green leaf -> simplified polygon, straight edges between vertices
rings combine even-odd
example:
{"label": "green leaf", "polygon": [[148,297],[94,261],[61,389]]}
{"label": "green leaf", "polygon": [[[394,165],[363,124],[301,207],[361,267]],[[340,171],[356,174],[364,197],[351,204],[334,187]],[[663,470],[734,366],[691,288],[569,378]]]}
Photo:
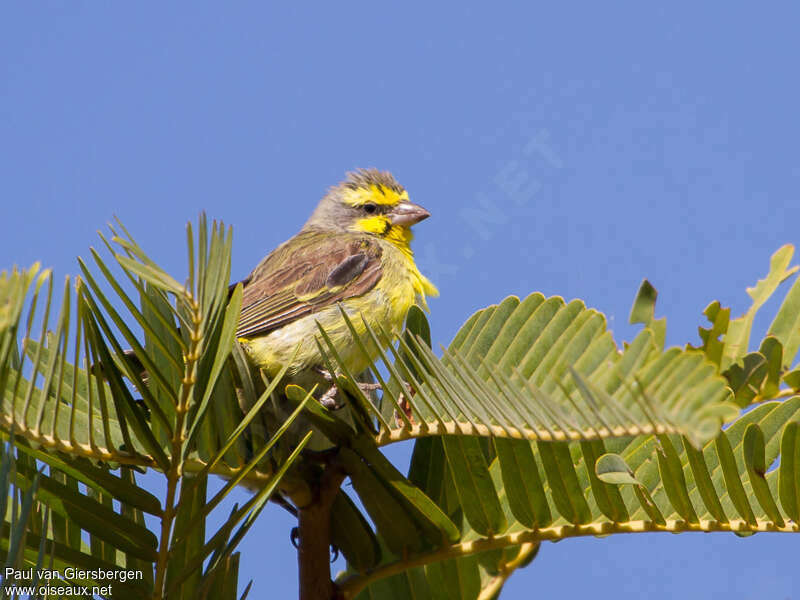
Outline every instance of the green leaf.
{"label": "green leaf", "polygon": [[766,472],[767,468],[765,456],[765,446],[764,435],[760,427],[754,423],[747,425],[743,441],[743,452],[749,480],[760,505],[770,519],[780,527],[784,526],[784,521],[770,491],[766,478]]}
{"label": "green leaf", "polygon": [[659,470],[664,488],[672,506],[685,521],[692,523],[698,523],[698,518],[688,493],[682,465],[679,457],[669,437],[663,435],[658,436],[659,444],[657,456]]}
{"label": "green leaf", "polygon": [[651,495],[648,487],[642,479],[634,475],[633,471],[622,456],[612,453],[608,453],[601,456],[597,461],[595,468],[598,478],[606,483],[618,485],[627,484],[632,486],[633,492],[643,510],[652,521],[660,525],[665,525],[666,522],[657,504]]}
{"label": "green leaf", "polygon": [[203,421],[210,400],[220,374],[229,356],[234,343],[235,333],[240,311],[242,295],[242,285],[237,285],[231,297],[225,312],[221,335],[216,344],[216,349],[210,374],[207,380],[203,382],[204,388],[202,399],[193,415],[183,448],[183,456],[185,457],[192,446],[198,428]]}
{"label": "green leaf", "polygon": [[716,438],[715,445],[725,482],[730,498],[741,518],[751,525],[755,525],[755,517],[747,495],[738,474],[738,467],[728,437],[721,435]]}
{"label": "green leaf", "polygon": [[118,254],[116,257],[122,267],[128,271],[133,273],[140,277],[152,285],[167,292],[173,293],[178,296],[183,296],[186,291],[183,286],[165,272],[153,266],[140,263],[130,258]]}
{"label": "green leaf", "polygon": [[451,514],[446,499],[448,490],[451,498],[455,496],[455,489],[449,471],[441,437],[427,437],[416,440],[413,451],[408,476],[409,480],[422,490],[447,513]]}
{"label": "green leaf", "polygon": [[[14,491],[15,500],[10,521],[10,531],[7,554],[4,567],[20,565],[20,559],[24,548],[26,535],[39,486],[39,473],[36,473],[30,482],[19,506],[19,512],[17,512],[16,495]],[[7,499],[8,493],[8,478],[2,492]],[[10,455],[11,449],[10,444],[5,447]]]}
{"label": "green leaf", "polygon": [[584,496],[570,453],[568,443],[552,443],[538,442],[537,447],[551,491],[554,503],[563,517],[571,523],[578,524],[591,522],[591,511]]}
{"label": "green leaf", "polygon": [[591,440],[651,433],[680,433],[698,445],[714,437],[725,419],[736,413],[725,381],[699,351],[673,349],[658,351],[652,330],[646,327],[621,354],[616,349],[601,314],[576,301],[565,304],[561,298],[546,299],[535,293],[522,302],[512,296],[467,322],[469,330],[439,359],[424,342],[410,335],[399,338],[399,350],[389,349],[396,359],[392,362],[381,348],[389,345],[390,337],[363,324],[361,336],[343,311],[341,315],[354,337],[354,349],[369,359],[366,345],[375,346],[391,376],[388,383],[375,365],[370,370],[382,388],[382,409],[372,405],[352,383],[355,379],[324,331],[320,333],[344,378],[337,379],[344,388],[352,387],[354,415],[358,429],[370,430],[374,421],[379,425],[375,439],[379,445],[421,436],[459,434],[545,441]]}
{"label": "green leaf", "polygon": [[374,523],[379,534],[393,553],[400,556],[412,551],[422,551],[427,544],[413,517],[407,509],[408,505],[393,494],[387,487],[385,483],[354,451],[342,447],[339,451],[339,458],[367,512]]}
{"label": "green leaf", "polygon": [[785,427],[781,440],[781,463],[779,469],[779,494],[781,505],[786,514],[795,522],[800,522],[800,422],[790,422]]}
{"label": "green leaf", "polygon": [[[624,501],[617,487],[602,480],[598,477],[596,467],[587,469],[593,495],[600,511],[610,519],[621,522],[629,520],[629,514]],[[581,442],[581,448],[585,465],[596,465],[600,456],[607,453],[602,439],[590,442]]]}
{"label": "green leaf", "polygon": [[728,519],[716,492],[702,451],[698,450],[685,438],[683,438],[683,447],[686,454],[687,458],[697,491],[701,498],[707,511],[720,523],[727,523]]}
{"label": "green leaf", "polygon": [[380,545],[368,522],[344,491],[340,490],[336,497],[332,508],[331,531],[332,544],[340,550],[345,557],[349,566],[362,573],[377,565],[381,557]]}
{"label": "green leaf", "polygon": [[[190,559],[199,552],[205,541],[205,519],[197,518],[203,510],[206,500],[207,477],[203,476],[197,478],[186,477],[181,488],[173,531],[174,539],[170,546],[170,559],[167,574],[167,585],[171,585],[171,578],[182,571]],[[182,600],[190,600],[196,592],[202,577],[201,571],[196,571],[182,583],[176,597]],[[185,485],[191,482],[193,485]]]}
{"label": "green leaf", "polygon": [[[797,266],[789,268],[794,250],[793,246],[786,244],[772,255],[770,262],[770,270],[765,279],[759,280],[755,286],[746,290],[753,301],[750,308],[743,316],[730,322],[725,339],[725,343],[720,368],[725,370],[733,363],[741,359],[747,352],[753,321],[757,312],[772,295],[780,284],[798,270]],[[777,329],[782,332],[783,327]]]}
{"label": "green leaf", "polygon": [[111,507],[104,504],[101,498],[110,496],[89,488],[89,492],[97,497],[99,501],[78,492],[46,475],[36,474],[20,469],[17,474],[17,483],[24,489],[28,489],[34,479],[38,479],[38,497],[41,502],[48,505],[53,511],[65,517],[93,535],[119,549],[145,560],[154,560],[156,555],[157,539],[148,529],[115,512]]}
{"label": "green leaf", "polygon": [[800,368],[794,370],[783,375],[783,382],[787,385],[794,391],[800,391]]}
{"label": "green leaf", "polygon": [[444,436],[443,441],[445,453],[455,484],[457,493],[466,518],[472,528],[482,535],[489,536],[504,531],[507,525],[483,452],[477,439],[471,437],[453,436]]}
{"label": "green leaf", "polygon": [[618,485],[622,484],[641,485],[623,458],[617,454],[611,453],[607,453],[600,456],[597,460],[595,467],[596,474],[599,479],[606,483]]}
{"label": "green leaf", "polygon": [[730,308],[722,308],[718,301],[714,301],[707,306],[703,313],[713,325],[709,329],[699,327],[699,334],[703,344],[700,348],[704,352],[708,359],[719,367],[724,349],[724,341],[720,340],[720,336],[725,335],[728,329],[730,321]]}
{"label": "green leaf", "polygon": [[655,319],[655,307],[657,296],[657,292],[650,282],[644,279],[638,291],[631,310],[629,321],[632,324],[640,323],[649,328],[653,331],[655,344],[659,348],[663,348],[666,334],[666,318]]}
{"label": "green leaf", "polygon": [[71,459],[55,454],[32,448],[19,442],[16,446],[18,450],[37,460],[42,461],[72,478],[96,489],[107,493],[132,507],[137,508],[159,517],[162,513],[160,502],[154,495],[141,487],[114,475],[104,468],[93,465],[90,461],[82,457]]}
{"label": "green leaf", "polygon": [[409,309],[406,316],[406,330],[409,335],[422,339],[427,346],[431,348],[431,337],[430,326],[424,311],[417,305],[412,305]]}
{"label": "green leaf", "polygon": [[459,530],[438,505],[401,474],[377,448],[371,438],[361,437],[354,444],[354,449],[370,466],[373,471],[393,493],[411,506],[405,509],[413,518],[427,539],[436,544],[444,542],[453,543],[459,540],[461,535]]}
{"label": "green leaf", "polygon": [[[255,519],[247,518],[253,515],[257,516],[274,493],[286,473],[292,466],[311,438],[310,431],[299,443],[279,468],[249,501],[241,507],[235,507],[228,519],[218,529],[198,552],[187,561],[181,572],[176,574],[167,591],[167,597],[191,575],[201,568],[206,559],[223,545],[225,550],[217,554],[219,560],[223,560],[231,553]],[[225,543],[234,527],[242,521],[246,521],[226,546]]]}
{"label": "green leaf", "polygon": [[800,278],[797,278],[790,289],[768,331],[767,335],[775,337],[783,346],[783,353],[782,368],[789,369],[800,347]]}
{"label": "green leaf", "polygon": [[725,373],[728,378],[730,387],[734,393],[734,400],[738,406],[743,407],[747,406],[757,397],[767,371],[767,358],[759,352],[753,352],[744,356],[741,363],[733,363]]}
{"label": "green leaf", "polygon": [[552,516],[540,474],[529,442],[496,438],[494,443],[502,474],[503,484],[510,508],[515,518],[527,528],[545,527],[552,522]]}
{"label": "green leaf", "polygon": [[[148,425],[122,380],[119,372],[111,367],[112,363],[111,354],[101,337],[92,315],[86,315],[86,339],[91,339],[93,347],[98,351],[101,362],[106,366],[105,373],[108,378],[114,392],[112,396],[119,417],[126,416],[126,422],[132,425],[137,438],[155,460],[163,471],[168,471],[170,461]],[[109,335],[110,331],[102,320],[100,322],[106,329],[105,333]]]}

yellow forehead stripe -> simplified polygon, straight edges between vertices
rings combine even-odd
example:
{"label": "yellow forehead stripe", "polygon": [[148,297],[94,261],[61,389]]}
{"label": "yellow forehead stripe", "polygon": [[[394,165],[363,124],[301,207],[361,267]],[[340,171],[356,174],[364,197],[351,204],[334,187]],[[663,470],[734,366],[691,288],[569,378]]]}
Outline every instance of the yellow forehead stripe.
{"label": "yellow forehead stripe", "polygon": [[344,190],[342,197],[345,203],[351,206],[359,206],[371,202],[380,205],[394,205],[400,202],[408,199],[408,194],[405,190],[399,193],[391,188],[376,184],[372,184],[367,187],[361,187],[354,189],[348,189]]}

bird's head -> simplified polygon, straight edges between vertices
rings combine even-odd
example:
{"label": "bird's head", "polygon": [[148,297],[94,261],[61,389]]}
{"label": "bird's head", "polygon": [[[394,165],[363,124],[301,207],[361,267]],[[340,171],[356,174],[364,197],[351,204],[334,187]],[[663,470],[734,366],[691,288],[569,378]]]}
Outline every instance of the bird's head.
{"label": "bird's head", "polygon": [[410,227],[431,215],[422,207],[409,201],[409,195],[390,173],[371,169],[360,169],[348,174],[344,181],[329,189],[322,199],[304,228],[309,228],[364,233],[383,238],[408,252],[410,242],[413,237]]}

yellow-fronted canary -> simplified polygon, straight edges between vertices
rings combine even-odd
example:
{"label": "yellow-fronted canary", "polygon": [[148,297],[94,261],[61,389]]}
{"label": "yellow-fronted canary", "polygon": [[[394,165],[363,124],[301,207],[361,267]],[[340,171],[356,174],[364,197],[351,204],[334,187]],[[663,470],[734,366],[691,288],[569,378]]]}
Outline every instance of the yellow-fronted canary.
{"label": "yellow-fronted canary", "polygon": [[[346,180],[329,189],[301,230],[266,256],[243,282],[242,307],[236,335],[254,364],[272,377],[287,364],[289,381],[308,388],[326,375],[325,364],[315,338],[319,338],[318,323],[330,337],[347,367],[353,373],[363,372],[378,350],[368,339],[362,318],[375,330],[383,329],[395,335],[401,330],[407,310],[416,302],[427,309],[426,296],[438,295],[436,288],[417,268],[410,245],[413,236],[411,227],[431,215],[426,209],[411,202],[406,191],[390,173],[371,169],[361,169],[347,174]],[[366,358],[354,341],[340,311],[341,305],[372,355]]]}

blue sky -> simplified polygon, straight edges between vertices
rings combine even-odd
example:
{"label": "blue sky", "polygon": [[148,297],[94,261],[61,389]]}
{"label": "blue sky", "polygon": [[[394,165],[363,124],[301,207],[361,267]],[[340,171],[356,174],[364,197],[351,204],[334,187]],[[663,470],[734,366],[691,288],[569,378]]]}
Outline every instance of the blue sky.
{"label": "blue sky", "polygon": [[[298,230],[325,189],[353,167],[372,166],[390,170],[434,216],[419,226],[415,245],[420,266],[441,289],[441,297],[431,302],[434,342],[447,343],[472,311],[512,294],[542,293],[582,299],[606,314],[618,340],[631,338],[628,310],[641,278],[648,277],[660,292],[658,312],[668,319],[668,344],[696,343],[702,308],[716,298],[739,314],[748,307],[744,289],[765,274],[770,254],[784,243],[798,243],[800,173],[797,5],[782,1],[751,8],[722,2],[665,4],[651,8],[635,2],[522,4],[404,3],[392,6],[363,2],[271,6],[258,2],[165,4],[18,2],[0,8],[0,199],[4,212],[0,267],[41,261],[61,274],[77,272],[75,257],[99,242],[95,232],[116,214],[162,265],[180,276],[185,268],[183,225],[201,210],[234,226],[233,275],[244,276],[266,252]],[[603,598],[789,598],[800,538],[764,533],[744,540],[724,534],[650,535],[547,543],[532,565],[512,578],[502,598],[597,596]],[[292,597],[296,558],[288,540],[289,519],[274,508],[242,544],[242,579],[255,578],[253,597]],[[391,450],[400,464],[407,460],[408,447]]]}

